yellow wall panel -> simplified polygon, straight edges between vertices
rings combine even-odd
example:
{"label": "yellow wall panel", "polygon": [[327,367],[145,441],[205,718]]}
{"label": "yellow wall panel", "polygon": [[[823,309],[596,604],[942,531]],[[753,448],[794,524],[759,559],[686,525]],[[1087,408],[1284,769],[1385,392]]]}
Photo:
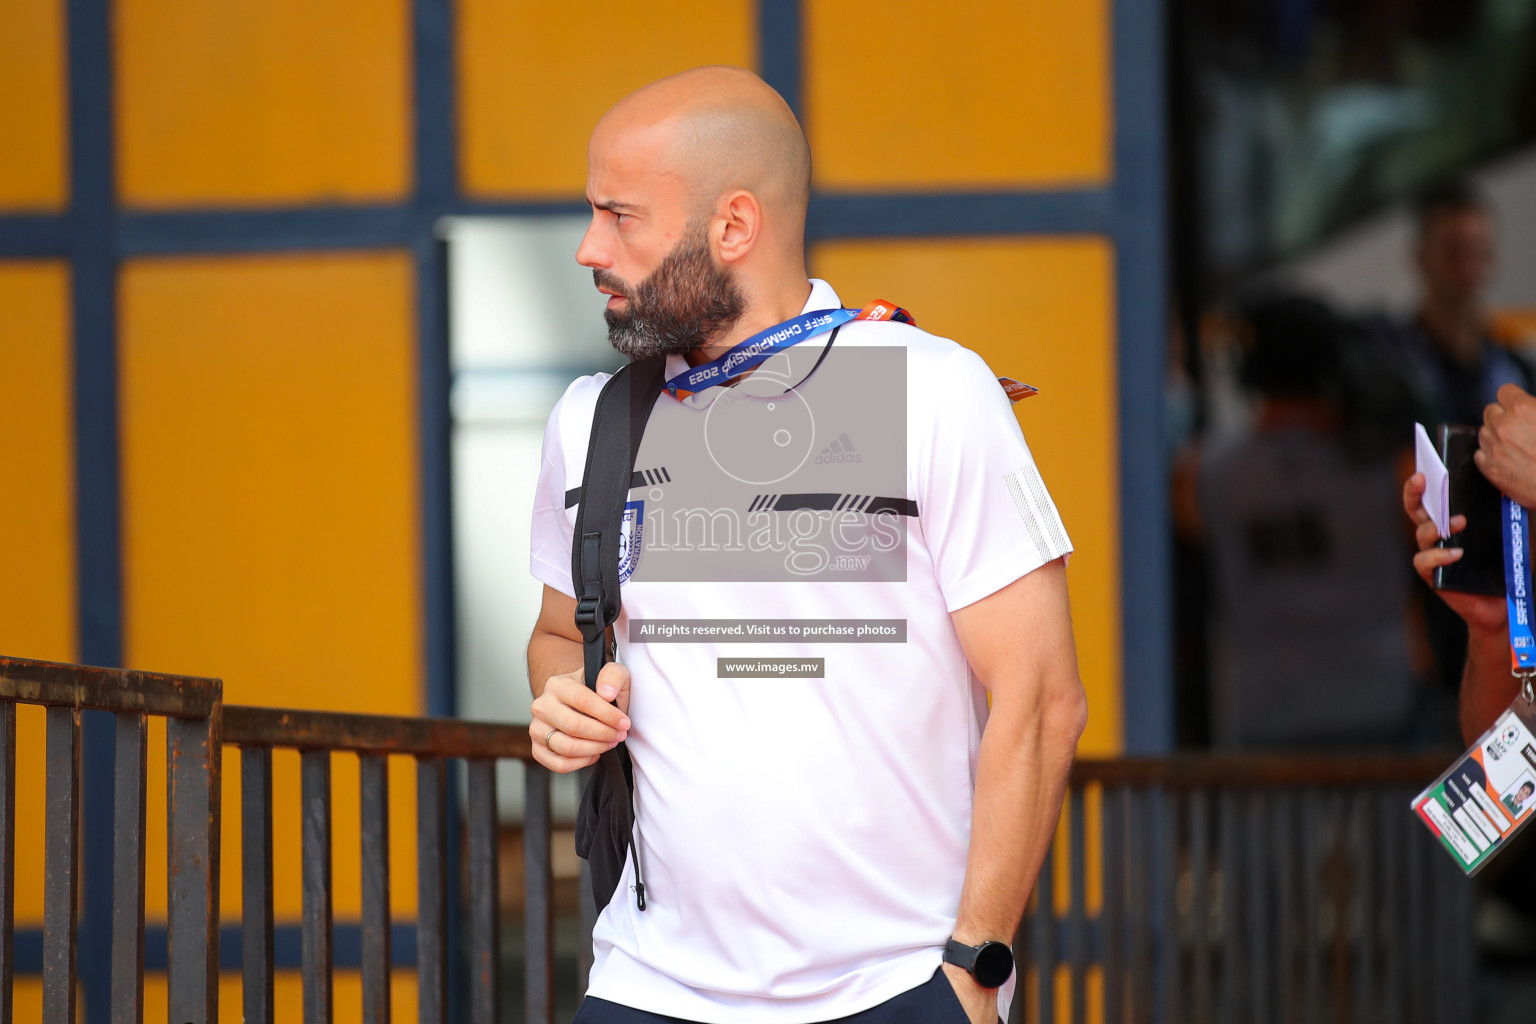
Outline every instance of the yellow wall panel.
{"label": "yellow wall panel", "polygon": [[65,15],[63,0],[20,0],[0,4],[0,208],[51,210],[65,206],[68,192]]}
{"label": "yellow wall panel", "polygon": [[[223,677],[227,702],[419,715],[424,704],[421,646],[412,265],[402,253],[140,261],[126,267],[122,285],[121,342],[126,662],[156,670]],[[276,907],[280,919],[299,915],[297,755],[281,751],[274,759]],[[339,754],[333,764],[336,913],[355,914],[358,907],[357,759]],[[410,839],[414,790],[407,764],[391,771],[396,908],[414,908],[414,857]],[[223,900],[227,913],[238,907],[238,755],[226,759]],[[164,907],[164,850],[150,848],[148,870],[149,917]],[[163,725],[150,739],[152,779],[163,773]],[[150,787],[151,836],[164,820],[164,791]]]}
{"label": "yellow wall panel", "polygon": [[[303,1019],[302,974],[295,969],[274,971],[274,1019],[278,1021],[298,1021]],[[362,985],[360,971],[338,969],[333,978],[334,1020],[349,1021],[362,1020]],[[391,1007],[394,1020],[409,1021],[417,1018],[417,987],[414,969],[396,969],[391,972]],[[241,1024],[243,989],[239,972],[221,972],[219,982],[219,1021],[223,1024]],[[168,994],[166,978],[162,972],[144,976],[144,1021],[163,1021],[168,1017]],[[18,1020],[39,1019],[22,1016],[18,1013]]]}
{"label": "yellow wall panel", "polygon": [[8,498],[0,502],[0,622],[0,654],[72,662],[76,651],[73,483],[72,371],[68,268],[60,262],[0,262],[0,478],[6,481]]}
{"label": "yellow wall panel", "polygon": [[830,281],[846,305],[857,307],[878,296],[910,308],[922,328],[978,351],[997,374],[1015,377],[1041,388],[1041,394],[1013,406],[1076,549],[1068,568],[1079,662],[1090,703],[1090,721],[1079,749],[1085,754],[1117,754],[1122,741],[1117,402],[1112,249],[1103,239],[976,239],[823,243],[813,250],[813,273]]}
{"label": "yellow wall panel", "polygon": [[[46,863],[43,824],[45,820],[45,733],[46,711],[41,706],[17,704],[17,729],[15,811],[16,832],[14,851],[14,876],[16,881],[14,919],[17,928],[40,928],[43,920],[43,889]],[[18,1010],[16,1020],[42,1019],[23,1015]]]}
{"label": "yellow wall panel", "polygon": [[1110,22],[1107,0],[1028,0],[982,5],[937,4],[920,0],[890,0],[875,7],[857,0],[808,0],[805,6],[806,127],[811,140],[817,185],[828,189],[987,187],[1103,184],[1110,175]]}
{"label": "yellow wall panel", "polygon": [[409,9],[405,0],[220,0],[121,0],[115,7],[120,193],[127,204],[144,207],[209,204],[255,205],[310,201],[377,201],[402,198],[410,188],[411,91]]}
{"label": "yellow wall panel", "polygon": [[585,188],[587,139],[599,116],[618,99],[650,81],[699,65],[718,64],[752,67],[755,60],[755,4],[747,0],[639,0],[620,9],[598,10],[580,3],[545,3],[534,0],[462,0],[456,5],[463,187],[479,196],[581,196]]}

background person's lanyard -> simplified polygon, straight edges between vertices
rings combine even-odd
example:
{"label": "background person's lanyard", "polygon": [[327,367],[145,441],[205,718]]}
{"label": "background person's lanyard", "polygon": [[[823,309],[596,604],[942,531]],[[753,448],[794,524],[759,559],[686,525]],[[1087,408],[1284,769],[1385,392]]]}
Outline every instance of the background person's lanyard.
{"label": "background person's lanyard", "polygon": [[760,364],[779,351],[832,330],[854,320],[882,321],[893,320],[915,325],[915,319],[905,310],[884,300],[876,300],[860,310],[838,308],[810,311],[757,333],[741,342],[716,359],[678,374],[666,382],[666,391],[679,400],[719,384]]}
{"label": "background person's lanyard", "polygon": [[1532,573],[1529,511],[1506,495],[1502,497],[1503,520],[1502,527],[1507,610],[1512,673],[1521,679],[1523,695],[1528,702],[1533,702],[1532,677],[1536,675],[1536,635],[1533,631],[1532,614]]}

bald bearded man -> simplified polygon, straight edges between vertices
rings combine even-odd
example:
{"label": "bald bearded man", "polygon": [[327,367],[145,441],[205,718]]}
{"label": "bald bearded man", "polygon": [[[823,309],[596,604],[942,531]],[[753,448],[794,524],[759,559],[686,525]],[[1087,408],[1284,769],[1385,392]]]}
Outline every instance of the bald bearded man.
{"label": "bald bearded man", "polygon": [[853,317],[827,282],[808,279],[803,256],[811,154],[793,114],[774,90],[744,70],[705,67],[654,83],[619,102],[595,127],[589,149],[590,226],[575,256],[606,296],[610,342],[631,359],[665,357],[668,387],[651,410],[627,507],[617,656],[587,689],[570,570],[571,539],[594,406],[606,373],[574,381],[549,418],[534,520],[531,571],[545,584],[542,610],[528,647],[534,757],[556,773],[583,769],[622,740],[633,758],[636,854],[596,924],[589,991],[575,1019],[582,1024],[986,1022],[1006,1015],[1013,982],[1009,945],[1052,834],[1086,711],[1071,635],[1064,567],[1070,546],[997,378],[973,352],[904,323]]}

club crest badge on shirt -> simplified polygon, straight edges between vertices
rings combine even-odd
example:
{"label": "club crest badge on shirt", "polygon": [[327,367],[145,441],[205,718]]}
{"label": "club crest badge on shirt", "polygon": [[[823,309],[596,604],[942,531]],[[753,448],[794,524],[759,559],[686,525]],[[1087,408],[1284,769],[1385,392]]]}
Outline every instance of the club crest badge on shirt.
{"label": "club crest badge on shirt", "polygon": [[639,562],[643,544],[644,514],[644,500],[634,500],[626,503],[621,523],[619,542],[619,559],[618,578],[621,585],[627,582]]}

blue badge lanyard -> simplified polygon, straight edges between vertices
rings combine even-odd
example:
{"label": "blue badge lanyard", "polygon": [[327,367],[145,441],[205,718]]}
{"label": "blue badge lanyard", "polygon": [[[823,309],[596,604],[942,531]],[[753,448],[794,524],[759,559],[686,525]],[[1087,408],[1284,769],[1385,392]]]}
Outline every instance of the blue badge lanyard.
{"label": "blue badge lanyard", "polygon": [[1524,689],[1529,693],[1529,680],[1536,672],[1536,638],[1532,626],[1532,576],[1529,511],[1507,496],[1502,496],[1503,522],[1502,526],[1506,596],[1511,653],[1511,671],[1526,682]]}
{"label": "blue badge lanyard", "polygon": [[776,353],[796,344],[834,329],[860,316],[860,310],[836,308],[808,312],[757,333],[733,347],[723,355],[709,362],[680,373],[666,382],[666,389],[674,398],[682,398],[722,383],[729,378],[754,368]]}

